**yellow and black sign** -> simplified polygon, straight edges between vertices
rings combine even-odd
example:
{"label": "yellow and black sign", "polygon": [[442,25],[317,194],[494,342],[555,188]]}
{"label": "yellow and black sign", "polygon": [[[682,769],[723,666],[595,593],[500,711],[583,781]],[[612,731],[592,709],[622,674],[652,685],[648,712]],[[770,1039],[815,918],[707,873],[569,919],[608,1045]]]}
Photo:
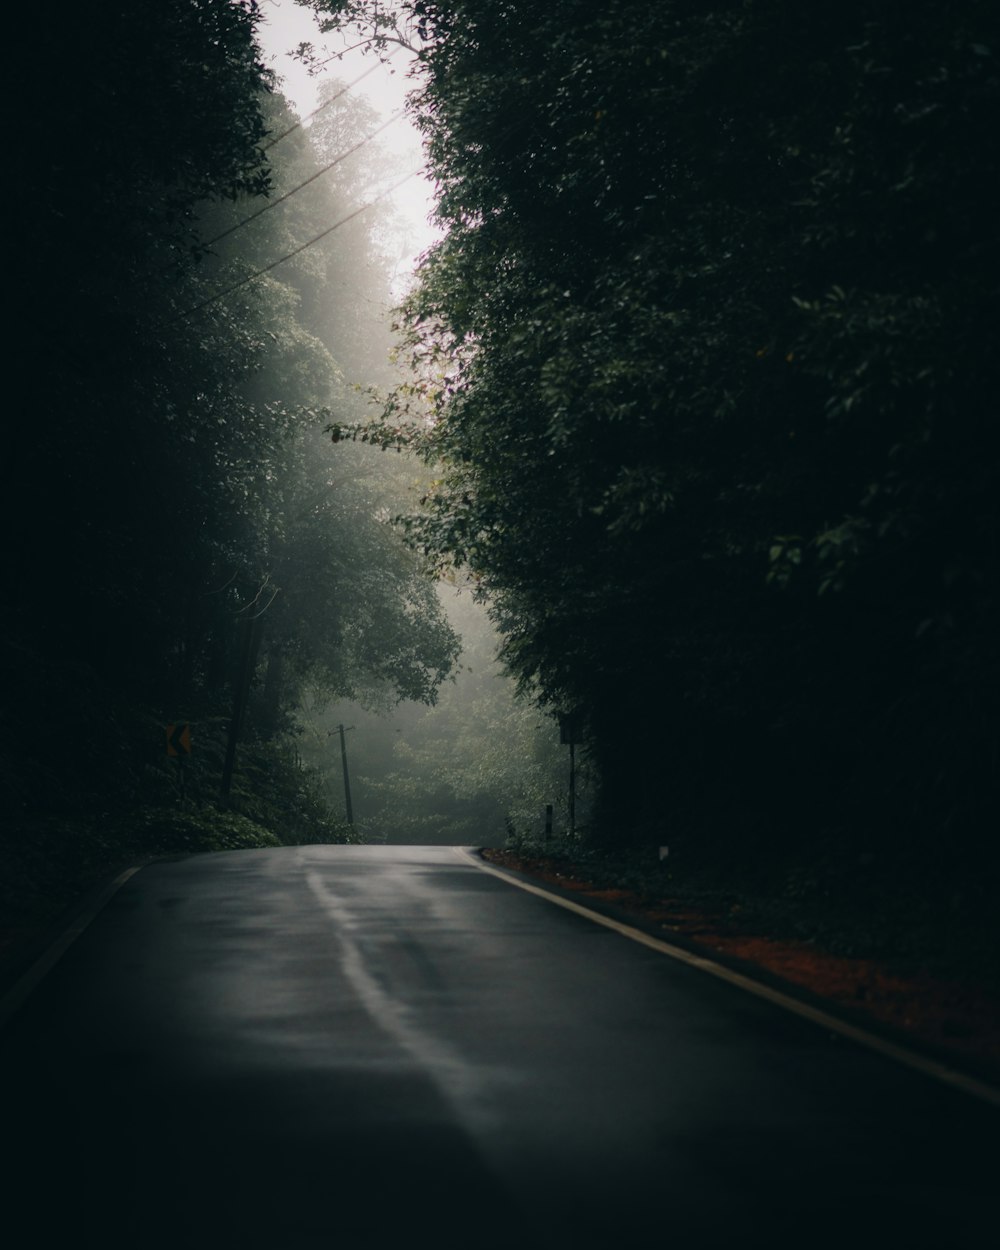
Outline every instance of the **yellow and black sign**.
{"label": "yellow and black sign", "polygon": [[191,735],[189,723],[175,723],[166,725],[167,745],[167,755],[171,757],[191,755]]}

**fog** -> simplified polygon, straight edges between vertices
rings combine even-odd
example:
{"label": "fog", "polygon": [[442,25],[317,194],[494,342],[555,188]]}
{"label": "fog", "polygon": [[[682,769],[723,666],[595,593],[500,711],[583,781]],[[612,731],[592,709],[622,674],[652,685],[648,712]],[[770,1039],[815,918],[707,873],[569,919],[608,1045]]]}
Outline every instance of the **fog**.
{"label": "fog", "polygon": [[516,837],[544,840],[547,804],[553,807],[553,835],[567,831],[568,749],[560,745],[557,721],[515,694],[514,684],[495,657],[500,641],[483,605],[476,602],[470,590],[442,584],[438,593],[450,624],[460,636],[463,649],[454,675],[443,685],[433,706],[408,702],[381,709],[315,696],[299,711],[302,760],[321,773],[331,806],[343,811],[345,800],[339,729],[344,724],[353,814],[356,827],[366,841],[394,844],[448,844],[501,846]]}

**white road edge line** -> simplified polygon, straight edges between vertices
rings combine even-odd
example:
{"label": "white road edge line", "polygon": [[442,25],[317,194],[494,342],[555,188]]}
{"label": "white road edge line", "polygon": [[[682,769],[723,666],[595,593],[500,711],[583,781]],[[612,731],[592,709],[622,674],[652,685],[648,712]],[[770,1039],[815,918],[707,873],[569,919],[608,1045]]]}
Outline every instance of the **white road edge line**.
{"label": "white road edge line", "polygon": [[140,870],[141,865],[123,871],[93,898],[86,908],[55,940],[48,948],[26,971],[0,1000],[0,1030],[5,1026],[44,977],[97,916],[114,894],[134,875]]}
{"label": "white road edge line", "polygon": [[875,1051],[890,1059],[995,1105],[1000,1106],[1000,1090],[896,1043],[889,1041],[707,958],[671,944],[625,924],[491,866],[465,847],[452,847],[458,856],[478,869],[671,958],[707,973],[810,1021],[829,1031]]}

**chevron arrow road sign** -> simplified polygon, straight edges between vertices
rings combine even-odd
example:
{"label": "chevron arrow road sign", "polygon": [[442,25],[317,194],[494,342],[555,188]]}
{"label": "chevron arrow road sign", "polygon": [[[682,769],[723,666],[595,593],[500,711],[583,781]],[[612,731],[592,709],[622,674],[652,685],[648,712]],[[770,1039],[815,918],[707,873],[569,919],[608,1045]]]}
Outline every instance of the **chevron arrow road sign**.
{"label": "chevron arrow road sign", "polygon": [[174,723],[166,725],[167,745],[167,755],[171,757],[191,755],[191,736],[189,723]]}

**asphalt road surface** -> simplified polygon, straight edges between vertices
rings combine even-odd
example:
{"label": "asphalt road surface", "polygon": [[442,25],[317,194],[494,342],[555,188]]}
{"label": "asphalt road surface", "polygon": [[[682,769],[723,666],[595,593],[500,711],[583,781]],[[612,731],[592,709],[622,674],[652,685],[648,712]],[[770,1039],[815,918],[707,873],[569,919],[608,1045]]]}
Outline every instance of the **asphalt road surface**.
{"label": "asphalt road surface", "polygon": [[57,1246],[340,1248],[433,1247],[935,1247],[997,1245],[1000,1112],[989,1106],[483,872],[449,848],[315,846],[201,856],[146,866],[119,890],[10,1020],[0,1041],[4,1093],[3,1240],[9,1249]]}

